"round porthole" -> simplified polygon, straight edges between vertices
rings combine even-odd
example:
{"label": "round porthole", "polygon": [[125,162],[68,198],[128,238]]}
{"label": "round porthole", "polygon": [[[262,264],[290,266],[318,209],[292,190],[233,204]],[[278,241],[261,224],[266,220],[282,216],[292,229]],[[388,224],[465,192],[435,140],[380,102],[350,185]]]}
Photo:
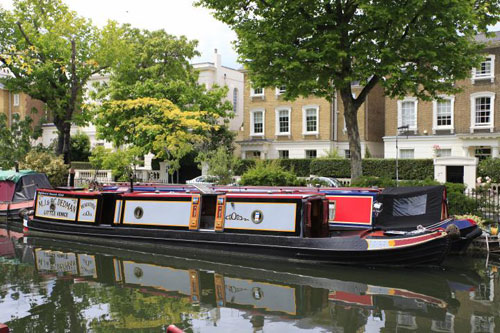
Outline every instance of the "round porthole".
{"label": "round porthole", "polygon": [[134,271],[134,275],[138,278],[141,278],[143,275],[143,270],[139,267],[135,267],[133,273]]}
{"label": "round porthole", "polygon": [[141,219],[143,216],[143,212],[144,214],[142,207],[136,207],[134,211],[134,215],[136,219]]}
{"label": "round porthole", "polygon": [[263,220],[264,217],[262,211],[258,210],[256,210],[252,212],[251,217],[252,222],[256,224],[260,224]]}

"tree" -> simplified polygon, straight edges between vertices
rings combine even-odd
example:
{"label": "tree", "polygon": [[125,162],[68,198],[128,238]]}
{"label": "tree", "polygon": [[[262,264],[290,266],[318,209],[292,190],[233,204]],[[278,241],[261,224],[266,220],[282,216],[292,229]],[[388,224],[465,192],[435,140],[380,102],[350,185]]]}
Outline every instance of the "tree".
{"label": "tree", "polygon": [[70,140],[71,144],[71,152],[70,150],[71,157],[71,161],[88,161],[89,157],[91,153],[90,151],[91,147],[90,138],[85,133],[81,132],[77,132],[76,134],[72,136]]}
{"label": "tree", "polygon": [[209,113],[205,111],[183,111],[167,99],[141,98],[132,100],[108,101],[99,106],[99,110],[96,115],[95,122],[99,137],[105,138],[112,141],[117,148],[123,145],[131,145],[137,148],[141,154],[154,153],[157,158],[169,160],[171,164],[169,169],[176,169],[179,165],[179,161],[182,157],[193,149],[194,145],[199,144],[207,139],[204,134],[213,129],[217,129],[217,126],[205,120]]}
{"label": "tree", "polygon": [[[479,52],[483,46],[473,40],[477,33],[486,32],[488,24],[496,24],[499,20],[500,2],[491,0],[412,0],[408,1],[388,0],[314,0],[310,1],[294,0],[199,0],[198,4],[215,10],[215,17],[231,26],[238,35],[236,48],[254,83],[259,86],[286,86],[285,98],[292,99],[300,95],[306,96],[311,94],[333,98],[339,92],[344,108],[352,166],[351,177],[355,179],[362,175],[360,140],[357,119],[357,112],[371,90],[379,83],[384,87],[387,96],[396,97],[410,94],[425,100],[436,98],[441,93],[453,94],[459,89],[454,82],[469,77],[471,68],[478,64],[482,57]],[[359,81],[363,88],[357,97],[352,96],[351,81]]]}
{"label": "tree", "polygon": [[239,159],[232,154],[232,151],[228,151],[225,146],[220,146],[219,148],[212,150],[198,156],[198,161],[202,163],[206,163],[208,166],[208,172],[209,174],[217,177],[217,183],[223,185],[233,183],[234,171],[240,166],[241,162]]}
{"label": "tree", "polygon": [[140,159],[143,155],[138,147],[134,147],[122,149],[113,150],[105,148],[102,146],[98,146],[93,150],[89,160],[92,166],[96,171],[102,169],[111,170],[114,178],[120,181],[128,181],[132,172],[134,171],[134,167],[142,163]]}
{"label": "tree", "polygon": [[14,76],[3,80],[8,89],[14,91],[21,91],[45,103],[52,115],[54,124],[58,131],[57,154],[64,154],[65,163],[70,162],[70,133],[72,122],[80,120],[74,113],[80,111],[86,83],[92,75],[106,72],[120,58],[119,54],[123,49],[120,40],[121,31],[114,22],[110,22],[102,29],[95,28],[89,20],[78,16],[59,0],[15,0],[13,12],[0,9],[0,68],[8,68]]}
{"label": "tree", "polygon": [[32,141],[37,139],[41,134],[41,128],[38,126],[33,129],[32,124],[32,120],[28,115],[22,120],[17,112],[13,114],[10,126],[6,115],[2,113],[0,116],[0,168],[8,169],[15,167],[17,172],[19,169],[19,162],[21,162],[32,147]]}
{"label": "tree", "polygon": [[[163,30],[153,31],[135,29],[125,25],[126,55],[121,62],[112,70],[109,83],[97,86],[97,91],[93,96],[96,100],[130,101],[146,98],[154,99],[158,102],[163,99],[167,99],[182,111],[204,111],[203,122],[213,125],[207,127],[203,135],[208,139],[200,141],[196,146],[190,147],[205,151],[221,145],[231,148],[234,135],[230,132],[225,124],[227,120],[231,115],[232,106],[225,98],[227,94],[227,88],[214,86],[208,91],[204,85],[198,85],[198,73],[190,64],[190,60],[195,56],[200,54],[196,51],[197,42],[187,40],[184,36],[178,37],[170,35]],[[114,141],[123,142],[120,134],[108,130],[105,122],[99,121],[97,129],[101,137]],[[133,113],[119,114],[120,121],[127,123],[132,121]],[[105,114],[107,110],[106,105],[102,108],[96,107],[101,120],[109,118]],[[136,103],[134,107],[138,108],[140,104]],[[171,157],[164,154],[165,159]]]}

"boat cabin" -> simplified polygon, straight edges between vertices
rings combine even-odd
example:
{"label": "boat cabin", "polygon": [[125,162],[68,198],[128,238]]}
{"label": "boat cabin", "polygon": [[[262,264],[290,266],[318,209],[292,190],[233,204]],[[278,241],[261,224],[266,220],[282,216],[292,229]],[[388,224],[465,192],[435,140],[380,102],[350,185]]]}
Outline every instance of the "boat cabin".
{"label": "boat cabin", "polygon": [[99,192],[81,191],[42,190],[37,193],[35,205],[35,218],[46,221],[62,222],[79,225],[107,225],[119,228],[123,227],[134,228],[156,228],[176,230],[188,230],[194,232],[214,232],[260,234],[296,236],[305,237],[329,237],[328,227],[329,203],[323,194],[295,192],[287,193],[232,193],[216,192],[204,193],[200,191],[144,192],[131,192],[121,193],[113,191],[105,191]]}

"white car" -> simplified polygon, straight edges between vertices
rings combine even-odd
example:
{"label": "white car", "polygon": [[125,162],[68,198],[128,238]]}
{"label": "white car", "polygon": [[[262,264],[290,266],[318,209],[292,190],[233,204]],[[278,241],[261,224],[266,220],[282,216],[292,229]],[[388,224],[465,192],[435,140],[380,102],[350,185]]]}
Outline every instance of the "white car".
{"label": "white car", "polygon": [[190,180],[186,180],[186,184],[196,184],[209,185],[213,185],[217,183],[218,182],[218,178],[217,176],[207,175],[202,175]]}

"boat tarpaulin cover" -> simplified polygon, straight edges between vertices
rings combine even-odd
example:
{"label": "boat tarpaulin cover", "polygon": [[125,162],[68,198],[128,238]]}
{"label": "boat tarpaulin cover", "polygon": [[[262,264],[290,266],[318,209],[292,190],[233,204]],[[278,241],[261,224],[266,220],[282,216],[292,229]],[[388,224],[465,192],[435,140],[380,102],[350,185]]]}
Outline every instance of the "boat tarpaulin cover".
{"label": "boat tarpaulin cover", "polygon": [[28,170],[21,170],[20,172],[10,171],[0,171],[0,180],[2,193],[0,196],[3,201],[19,202],[24,201],[33,200],[35,195],[36,189],[40,188],[44,188],[48,189],[52,188],[46,175],[42,173],[38,173]]}
{"label": "boat tarpaulin cover", "polygon": [[382,210],[376,220],[375,226],[385,229],[392,228],[414,228],[419,225],[426,226],[439,222],[441,219],[445,186],[424,186],[422,187],[410,187],[388,188],[384,189],[381,194],[377,197],[377,201],[383,203]]}

